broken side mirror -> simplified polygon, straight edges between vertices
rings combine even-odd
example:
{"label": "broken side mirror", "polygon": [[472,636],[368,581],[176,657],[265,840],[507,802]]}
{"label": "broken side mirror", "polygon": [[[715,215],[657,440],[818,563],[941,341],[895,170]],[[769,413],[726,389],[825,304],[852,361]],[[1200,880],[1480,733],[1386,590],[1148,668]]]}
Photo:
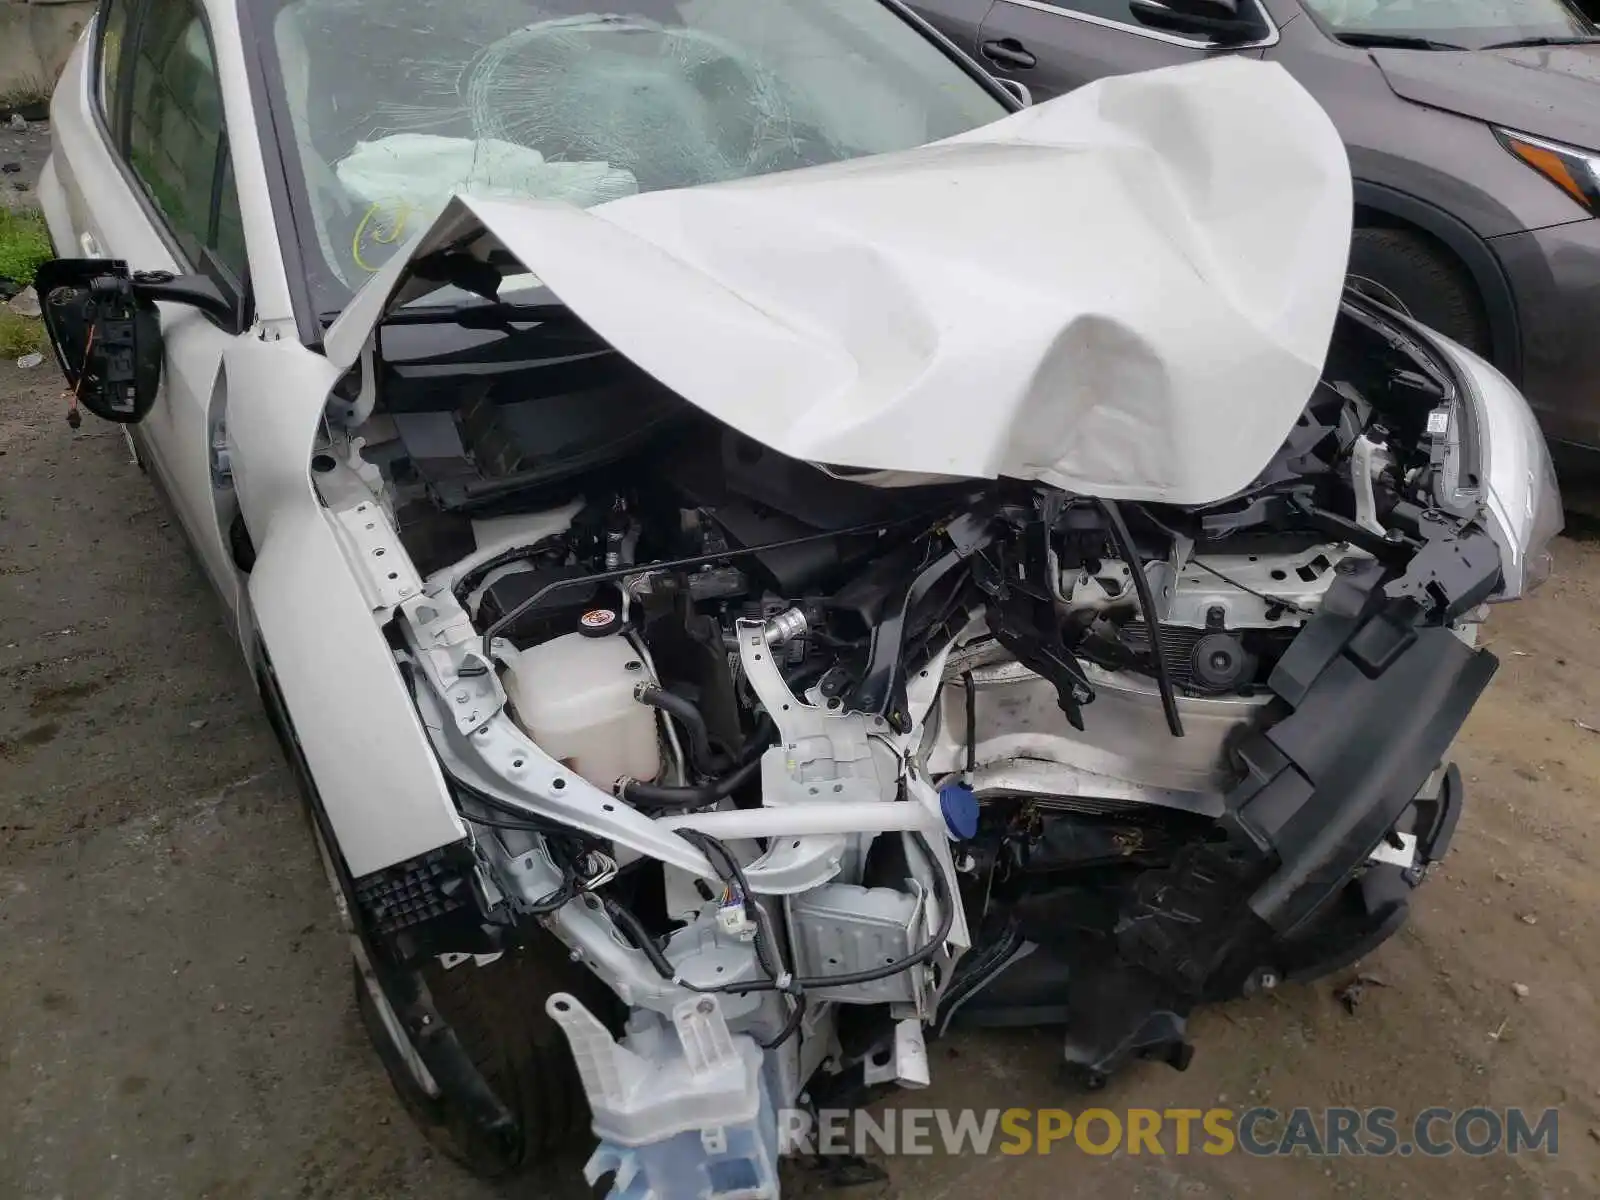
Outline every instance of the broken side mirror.
{"label": "broken side mirror", "polygon": [[78,403],[102,419],[127,424],[142,420],[154,403],[158,392],[163,352],[157,300],[189,304],[218,320],[233,321],[233,306],[209,280],[198,276],[179,277],[165,272],[130,273],[125,261],[92,259],[54,259],[39,266],[34,284],[40,298],[43,321],[58,363]]}

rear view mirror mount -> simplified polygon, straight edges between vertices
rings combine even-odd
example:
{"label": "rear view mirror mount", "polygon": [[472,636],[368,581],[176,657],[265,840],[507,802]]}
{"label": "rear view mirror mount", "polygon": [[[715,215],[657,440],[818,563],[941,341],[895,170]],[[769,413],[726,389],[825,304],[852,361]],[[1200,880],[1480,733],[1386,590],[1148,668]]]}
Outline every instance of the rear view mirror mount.
{"label": "rear view mirror mount", "polygon": [[130,273],[125,261],[97,259],[56,259],[39,266],[35,282],[45,327],[59,365],[78,403],[102,419],[130,425],[143,419],[155,402],[160,382],[162,342],[157,300],[191,305],[222,323],[234,321],[233,307],[210,280],[200,276],[177,276],[163,272]]}

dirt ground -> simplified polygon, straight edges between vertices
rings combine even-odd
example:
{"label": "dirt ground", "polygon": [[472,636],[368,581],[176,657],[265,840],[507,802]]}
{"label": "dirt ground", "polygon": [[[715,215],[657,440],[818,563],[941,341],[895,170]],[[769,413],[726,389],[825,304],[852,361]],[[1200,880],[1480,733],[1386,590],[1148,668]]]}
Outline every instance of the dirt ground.
{"label": "dirt ground", "polygon": [[[0,1196],[67,1200],[266,1197],[447,1200],[552,1193],[548,1179],[520,1192],[490,1192],[432,1153],[401,1111],[366,1044],[351,1001],[346,955],[295,799],[239,660],[171,516],[128,456],[121,434],[96,422],[70,432],[52,371],[0,365]],[[1600,1197],[1600,882],[1600,731],[1600,543],[1563,539],[1557,578],[1533,600],[1498,612],[1486,638],[1504,665],[1459,747],[1471,801],[1451,857],[1419,895],[1412,924],[1361,967],[1377,979],[1352,1015],[1333,998],[1337,980],[1275,992],[1202,1014],[1191,1026],[1199,1053],[1187,1074],[1148,1064],[1120,1076],[1093,1102],[1106,1107],[1391,1106],[1407,1116],[1431,1105],[1560,1107],[1559,1155],[1431,1159],[1089,1156],[900,1158],[886,1164],[892,1180],[837,1196],[1231,1197]],[[905,1103],[991,1107],[1083,1105],[1058,1085],[1054,1034],[966,1035],[932,1047],[935,1086]]]}
{"label": "dirt ground", "polygon": [[0,207],[24,208],[34,206],[35,188],[49,150],[49,125],[43,122],[25,122],[22,129],[13,128],[8,122],[0,120]]}

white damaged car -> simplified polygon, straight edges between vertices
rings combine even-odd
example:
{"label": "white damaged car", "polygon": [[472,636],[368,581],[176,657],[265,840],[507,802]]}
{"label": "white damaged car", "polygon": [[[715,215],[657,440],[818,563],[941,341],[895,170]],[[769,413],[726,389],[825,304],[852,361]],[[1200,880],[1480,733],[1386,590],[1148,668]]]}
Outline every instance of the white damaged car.
{"label": "white damaged car", "polygon": [[1491,607],[1541,583],[1561,507],[1542,441],[1522,397],[1481,358],[1343,289],[1352,189],[1340,139],[1314,102],[1278,68],[1236,58],[1105,81],[1032,109],[897,5],[873,0],[623,0],[594,12],[571,0],[107,0],[57,88],[42,200],[59,254],[38,276],[47,325],[77,404],[125,426],[216,585],[304,791],[353,942],[357,1001],[401,1096],[455,1156],[486,1176],[520,1173],[593,1130],[588,1173],[627,1197],[757,1200],[777,1194],[778,1113],[928,1081],[926,1042],[956,1023],[1060,1026],[1068,1072],[1091,1087],[1135,1057],[1188,1065],[1187,1017],[1198,1004],[1336,970],[1393,934],[1466,803],[1449,746],[1497,665],[1474,641]]}

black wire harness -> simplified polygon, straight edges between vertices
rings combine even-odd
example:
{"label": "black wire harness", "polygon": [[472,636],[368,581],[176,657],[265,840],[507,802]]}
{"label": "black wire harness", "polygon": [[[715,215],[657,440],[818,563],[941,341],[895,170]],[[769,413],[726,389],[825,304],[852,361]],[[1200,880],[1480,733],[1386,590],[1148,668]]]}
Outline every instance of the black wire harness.
{"label": "black wire harness", "polygon": [[1184,737],[1184,731],[1164,647],[1162,643],[1159,615],[1140,554],[1116,502],[1107,498],[1096,501],[1106,516],[1114,541],[1127,564],[1144,621],[1150,632],[1151,654],[1158,689],[1169,729],[1174,737]]}

